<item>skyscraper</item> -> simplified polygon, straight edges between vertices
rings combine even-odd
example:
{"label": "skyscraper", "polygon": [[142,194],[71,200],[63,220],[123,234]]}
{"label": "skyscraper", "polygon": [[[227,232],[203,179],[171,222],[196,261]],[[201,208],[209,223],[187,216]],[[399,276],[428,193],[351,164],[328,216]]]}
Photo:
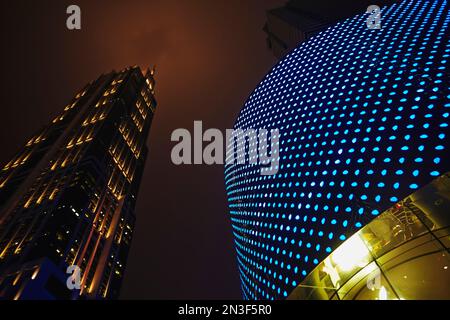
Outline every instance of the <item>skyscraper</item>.
{"label": "skyscraper", "polygon": [[278,8],[272,9],[267,12],[267,22],[264,27],[264,30],[267,35],[267,44],[269,48],[279,60],[302,42],[307,40],[313,36],[338,22],[354,15],[363,13],[367,10],[368,6],[375,4],[381,6],[394,3],[396,0],[380,0],[376,1],[366,0],[343,0],[339,1],[325,0],[306,1],[302,0],[289,0],[285,6]]}
{"label": "skyscraper", "polygon": [[[99,299],[113,299],[118,297],[135,225],[135,206],[147,154],[146,142],[156,106],[154,94],[154,70],[147,70],[144,75],[139,67],[131,67],[119,72],[111,72],[86,85],[51,123],[38,132],[26,144],[0,171],[0,298],[11,299],[74,299],[78,298]],[[77,274],[66,273],[69,266],[75,266]],[[79,290],[67,284],[72,281],[81,285]]]}
{"label": "skyscraper", "polygon": [[381,30],[367,28],[367,15],[361,14],[350,18],[327,29],[299,45],[273,68],[256,88],[246,102],[235,123],[234,129],[279,129],[279,152],[275,160],[278,171],[275,175],[260,176],[259,164],[227,164],[225,170],[226,188],[243,294],[246,299],[284,299],[332,252],[373,219],[450,170],[449,143],[449,124],[450,92],[448,85],[450,44],[447,36],[450,17],[449,2],[440,0],[430,1],[406,0],[384,9]]}

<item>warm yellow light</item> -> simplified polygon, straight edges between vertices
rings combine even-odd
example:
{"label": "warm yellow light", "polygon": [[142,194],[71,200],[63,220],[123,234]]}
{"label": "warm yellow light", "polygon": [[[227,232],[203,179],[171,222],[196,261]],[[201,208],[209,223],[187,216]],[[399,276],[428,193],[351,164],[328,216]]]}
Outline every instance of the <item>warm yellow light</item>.
{"label": "warm yellow light", "polygon": [[40,205],[38,204],[41,204],[45,196],[46,190],[44,190],[44,191],[37,200],[36,203],[36,204]]}
{"label": "warm yellow light", "polygon": [[333,266],[329,258],[328,258],[324,260],[324,263],[323,272],[327,273],[330,277],[331,282],[332,282],[334,287],[338,287],[341,279],[337,270]]}
{"label": "warm yellow light", "polygon": [[357,267],[363,267],[367,264],[370,253],[366,245],[363,241],[358,234],[353,236],[346,241],[332,253],[331,258],[333,262],[337,265],[337,267],[343,271],[350,271]]}
{"label": "warm yellow light", "polygon": [[21,290],[15,295],[16,296],[12,299],[16,301],[19,300],[20,297],[22,293],[22,290]]}
{"label": "warm yellow light", "polygon": [[66,166],[69,160],[69,156],[71,155],[68,155],[65,160],[61,163],[61,168],[67,167]]}
{"label": "warm yellow light", "polygon": [[27,152],[29,153],[22,159],[21,164],[23,164],[28,160],[31,155],[32,151],[29,151],[31,152]]}
{"label": "warm yellow light", "polygon": [[4,179],[2,183],[0,178],[0,183],[1,181],[0,185],[0,189],[5,187],[6,184],[9,180],[13,174],[13,172],[12,172],[5,178]]}
{"label": "warm yellow light", "polygon": [[40,270],[40,268],[37,268],[32,275],[31,279],[34,280],[37,276]]}
{"label": "warm yellow light", "polygon": [[7,163],[3,169],[3,171],[7,171],[10,167],[13,161],[12,159],[8,164]]}
{"label": "warm yellow light", "polygon": [[50,193],[49,200],[53,200],[55,197],[58,191],[58,188],[55,188],[51,194]]}
{"label": "warm yellow light", "polygon": [[384,286],[380,286],[382,287],[379,290],[379,300],[388,300],[387,293],[387,292]]}
{"label": "warm yellow light", "polygon": [[59,160],[60,159],[56,160],[56,161],[53,165],[52,164],[51,171],[54,171],[58,165],[59,161]]}
{"label": "warm yellow light", "polygon": [[12,167],[17,167],[20,162],[21,156],[19,156],[15,162],[14,162]]}
{"label": "warm yellow light", "polygon": [[13,286],[15,286],[18,282],[21,276],[21,273],[18,273],[18,274],[13,282]]}
{"label": "warm yellow light", "polygon": [[31,195],[27,202],[25,203],[24,208],[28,208],[30,205],[33,199],[34,195],[35,194]]}
{"label": "warm yellow light", "polygon": [[34,140],[34,138],[31,139],[31,141],[30,139],[26,145],[27,146],[31,146],[33,144]]}

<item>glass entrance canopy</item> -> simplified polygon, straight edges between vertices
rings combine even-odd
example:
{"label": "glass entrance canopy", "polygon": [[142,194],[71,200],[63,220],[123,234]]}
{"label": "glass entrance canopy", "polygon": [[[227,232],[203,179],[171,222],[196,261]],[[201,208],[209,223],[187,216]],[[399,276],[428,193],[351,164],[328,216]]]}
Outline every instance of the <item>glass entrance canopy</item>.
{"label": "glass entrance canopy", "polygon": [[287,299],[307,299],[320,300],[324,299],[359,300],[376,300],[443,299],[450,299],[450,257],[449,253],[450,241],[450,172],[437,178],[433,182],[399,202],[372,221],[343,243],[315,268],[290,295]]}

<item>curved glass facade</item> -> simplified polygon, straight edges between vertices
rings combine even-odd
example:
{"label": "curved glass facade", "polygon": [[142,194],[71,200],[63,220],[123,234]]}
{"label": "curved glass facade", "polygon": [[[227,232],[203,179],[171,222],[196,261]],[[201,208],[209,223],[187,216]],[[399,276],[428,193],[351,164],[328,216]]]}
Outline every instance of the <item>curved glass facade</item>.
{"label": "curved glass facade", "polygon": [[381,300],[394,299],[450,299],[450,216],[448,210],[450,206],[450,173],[440,177],[427,186],[396,204],[348,239],[314,269],[290,295],[288,299],[377,299]]}
{"label": "curved glass facade", "polygon": [[316,266],[344,241],[382,212],[450,169],[448,151],[450,92],[448,85],[448,64],[450,45],[448,37],[449,7],[446,1],[408,1],[382,9],[382,30],[369,30],[366,24],[368,15],[362,14],[337,24],[302,44],[275,66],[249,97],[235,124],[235,129],[279,129],[278,174],[261,176],[258,164],[228,164],[225,168],[226,188],[244,299],[282,299],[287,297]]}

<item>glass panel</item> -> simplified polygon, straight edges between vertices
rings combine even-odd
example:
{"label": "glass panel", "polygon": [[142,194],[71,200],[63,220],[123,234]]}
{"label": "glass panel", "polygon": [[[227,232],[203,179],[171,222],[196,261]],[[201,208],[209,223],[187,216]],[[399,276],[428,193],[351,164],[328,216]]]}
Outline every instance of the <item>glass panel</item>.
{"label": "glass panel", "polygon": [[442,252],[438,253],[416,257],[415,259],[406,261],[396,266],[385,272],[385,274],[399,295],[401,299],[448,299],[450,295],[450,272],[449,268],[450,262],[449,254]]}
{"label": "glass panel", "polygon": [[[450,216],[447,211],[450,206],[450,179],[444,175],[386,211],[367,225],[337,248],[323,261],[314,270],[296,290],[305,285],[302,298],[309,299],[448,299],[450,295],[450,278],[449,274],[450,258],[447,252],[450,245]],[[335,295],[336,289],[339,296]]]}
{"label": "glass panel", "polygon": [[419,217],[432,230],[450,226],[450,216],[448,213],[448,208],[450,208],[450,184],[449,173],[437,178],[429,185],[410,196],[411,201],[413,201],[413,205],[420,213]]}
{"label": "glass panel", "polygon": [[346,300],[353,299],[355,295],[357,295],[361,288],[365,286],[369,286],[370,287],[374,280],[373,275],[376,274],[378,275],[381,272],[375,272],[379,269],[375,262],[373,262],[363,268],[355,275],[350,279],[339,289],[338,294],[341,299]]}
{"label": "glass panel", "polygon": [[[346,300],[350,299],[359,300],[393,300],[398,298],[386,279],[376,266],[368,276],[365,279],[364,277],[365,281],[359,281],[358,285],[354,286],[351,290],[345,297]],[[368,278],[371,279],[370,284],[367,283],[367,278]]]}
{"label": "glass panel", "polygon": [[344,283],[362,268],[368,265],[373,259],[368,247],[359,234],[355,234],[355,235],[346,240],[345,242],[334,251],[331,254],[326,260],[325,266],[327,267],[329,273],[337,273],[336,281],[340,286]]}
{"label": "glass panel", "polygon": [[446,248],[450,248],[450,228],[446,228],[438,231],[434,232],[434,234],[441,242]]}
{"label": "glass panel", "polygon": [[406,241],[427,232],[428,230],[411,210],[406,205],[398,204],[380,216],[362,229],[360,231],[361,236],[375,257],[380,257],[385,253]]}
{"label": "glass panel", "polygon": [[331,298],[336,292],[334,282],[327,271],[329,270],[325,266],[324,261],[314,269],[314,271],[307,276],[299,287],[292,293],[290,298],[294,299],[327,300]]}
{"label": "glass panel", "polygon": [[[425,235],[422,237],[409,242],[402,246],[393,250],[387,254],[377,260],[378,264],[385,270],[409,260],[415,259],[416,257],[432,253],[439,251],[443,251],[444,249],[440,243],[436,241],[429,235]],[[423,239],[428,239],[427,242],[420,241]]]}

